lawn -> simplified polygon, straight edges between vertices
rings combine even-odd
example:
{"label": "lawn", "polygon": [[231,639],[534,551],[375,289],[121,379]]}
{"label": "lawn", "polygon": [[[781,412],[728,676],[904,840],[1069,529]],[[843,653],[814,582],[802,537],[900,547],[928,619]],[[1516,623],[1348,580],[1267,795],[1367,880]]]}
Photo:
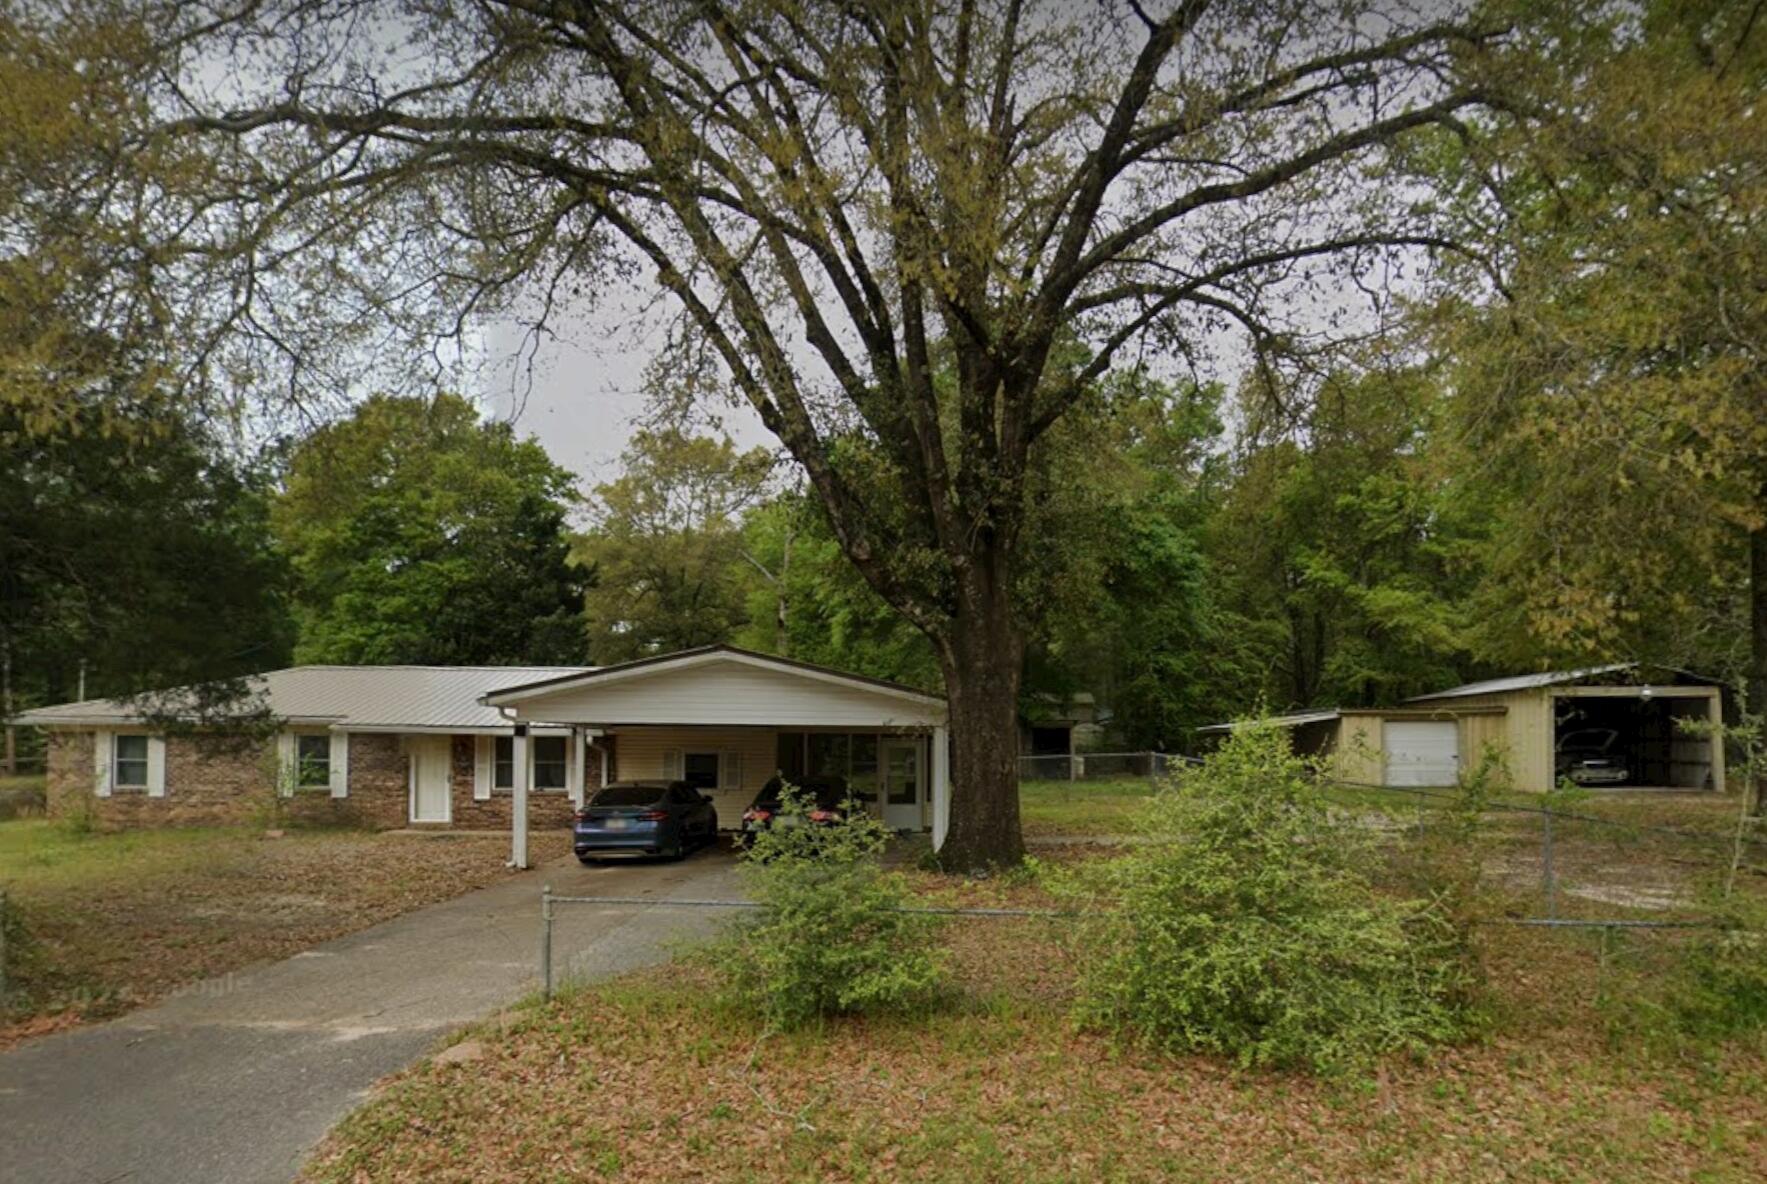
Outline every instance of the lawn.
{"label": "lawn", "polygon": [[1131,830],[1135,812],[1154,790],[1153,783],[1144,777],[1111,780],[1054,780],[1022,782],[1020,788],[1021,817],[1027,838],[1046,838],[1064,835],[1094,836],[1127,833]]}
{"label": "lawn", "polygon": [[[276,838],[255,829],[158,829],[82,834],[52,820],[22,819],[0,822],[0,883],[15,921],[9,928],[9,1012],[0,1013],[0,1045],[41,1032],[114,1015],[162,996],[178,986],[294,952],[504,877],[507,839],[462,835],[411,837],[338,830],[291,830]],[[563,854],[564,836],[536,836],[537,856]]]}
{"label": "lawn", "polygon": [[0,775],[0,821],[18,817],[38,816],[42,813],[46,781],[42,774],[21,774],[12,776]]}
{"label": "lawn", "polygon": [[[1612,1037],[1615,954],[1593,938],[1505,929],[1486,942],[1490,1016],[1482,1038],[1419,1061],[1391,1059],[1372,1073],[1339,1080],[1239,1071],[1216,1059],[1146,1054],[1073,1029],[1067,1019],[1074,965],[1051,921],[995,920],[952,924],[945,933],[959,983],[950,1002],[917,1019],[837,1021],[811,1032],[769,1035],[754,1017],[721,1008],[704,971],[675,966],[523,1009],[477,1032],[460,1064],[425,1063],[401,1076],[329,1137],[305,1170],[308,1184],[372,1181],[633,1180],[768,1181],[1369,1180],[1758,1181],[1767,1173],[1767,1048],[1757,1041],[1688,1053]],[[920,890],[937,899],[983,905],[1039,903],[1035,888],[996,881],[977,885],[915,872]],[[1103,858],[1095,846],[1047,856]]]}

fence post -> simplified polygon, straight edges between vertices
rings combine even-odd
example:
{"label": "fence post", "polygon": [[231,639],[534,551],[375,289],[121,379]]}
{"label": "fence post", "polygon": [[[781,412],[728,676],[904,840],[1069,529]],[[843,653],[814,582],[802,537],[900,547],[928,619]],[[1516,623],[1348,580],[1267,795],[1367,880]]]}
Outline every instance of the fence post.
{"label": "fence post", "polygon": [[1543,808],[1542,861],[1543,885],[1546,899],[1545,904],[1547,918],[1556,918],[1556,888],[1553,859],[1554,851],[1552,813],[1549,808]]}
{"label": "fence post", "polygon": [[540,959],[543,999],[550,1001],[553,992],[552,950],[553,938],[553,904],[550,884],[542,886],[542,930]]}

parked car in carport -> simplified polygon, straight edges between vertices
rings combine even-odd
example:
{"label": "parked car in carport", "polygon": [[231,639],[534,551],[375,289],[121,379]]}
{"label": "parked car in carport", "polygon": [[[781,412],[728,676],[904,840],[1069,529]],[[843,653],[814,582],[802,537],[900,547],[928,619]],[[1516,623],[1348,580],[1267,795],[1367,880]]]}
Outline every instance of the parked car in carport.
{"label": "parked car in carport", "polygon": [[776,775],[764,785],[742,817],[739,841],[746,845],[761,831],[770,829],[777,823],[781,825],[829,825],[844,820],[849,806],[850,792],[845,778],[837,776],[822,778],[806,778],[795,784],[798,790],[812,799],[811,807],[803,819],[784,813],[783,800],[785,779]]}
{"label": "parked car in carport", "polygon": [[1582,786],[1623,784],[1631,779],[1631,771],[1619,745],[1620,733],[1612,728],[1586,728],[1564,733],[1557,742],[1556,776]]}
{"label": "parked car in carport", "polygon": [[602,788],[576,813],[573,828],[573,850],[585,865],[607,856],[654,855],[681,858],[694,848],[716,842],[718,823],[714,800],[684,781],[621,781]]}

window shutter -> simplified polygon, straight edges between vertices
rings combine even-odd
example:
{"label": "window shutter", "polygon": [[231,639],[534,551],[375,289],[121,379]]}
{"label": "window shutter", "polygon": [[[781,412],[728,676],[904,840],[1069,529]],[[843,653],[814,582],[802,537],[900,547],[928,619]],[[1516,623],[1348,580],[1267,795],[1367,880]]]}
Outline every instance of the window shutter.
{"label": "window shutter", "polygon": [[349,773],[348,763],[349,757],[349,733],[335,730],[330,736],[329,761],[330,796],[334,798],[344,798],[348,796]]}
{"label": "window shutter", "polygon": [[683,755],[680,749],[665,749],[663,759],[663,778],[671,780],[680,779],[683,775]]}
{"label": "window shutter", "polygon": [[742,753],[737,751],[726,751],[721,754],[719,776],[719,788],[723,790],[739,790],[743,786]]}
{"label": "window shutter", "polygon": [[151,735],[148,739],[148,750],[147,793],[149,797],[164,797],[166,793],[166,757],[165,738]]}
{"label": "window shutter", "polygon": [[277,758],[276,793],[281,796],[292,796],[296,777],[296,739],[294,733],[284,732],[277,736]]}
{"label": "window shutter", "polygon": [[473,795],[475,800],[488,800],[491,796],[495,742],[495,736],[477,735],[475,739]]}
{"label": "window shutter", "polygon": [[111,733],[97,730],[94,734],[94,791],[96,796],[103,798],[111,796],[112,766],[112,740]]}

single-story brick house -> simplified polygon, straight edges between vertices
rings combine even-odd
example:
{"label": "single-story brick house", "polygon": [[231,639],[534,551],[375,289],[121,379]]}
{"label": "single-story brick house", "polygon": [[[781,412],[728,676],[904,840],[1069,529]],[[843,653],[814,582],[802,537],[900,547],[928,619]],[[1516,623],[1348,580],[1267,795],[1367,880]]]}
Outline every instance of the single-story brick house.
{"label": "single-story brick house", "polygon": [[[202,824],[249,820],[275,806],[293,818],[391,827],[512,829],[517,864],[525,866],[528,827],[565,825],[586,794],[612,780],[679,778],[714,796],[722,824],[733,827],[757,790],[772,776],[843,775],[890,827],[930,831],[941,841],[948,810],[948,751],[943,698],[902,685],[726,646],[709,646],[607,667],[301,666],[255,676],[250,687],[268,712],[270,726],[254,739],[187,728],[158,728],[132,700],[93,700],[31,710],[17,720],[47,731],[50,812],[92,811],[103,826]],[[179,702],[175,691],[154,696],[155,705]]]}

